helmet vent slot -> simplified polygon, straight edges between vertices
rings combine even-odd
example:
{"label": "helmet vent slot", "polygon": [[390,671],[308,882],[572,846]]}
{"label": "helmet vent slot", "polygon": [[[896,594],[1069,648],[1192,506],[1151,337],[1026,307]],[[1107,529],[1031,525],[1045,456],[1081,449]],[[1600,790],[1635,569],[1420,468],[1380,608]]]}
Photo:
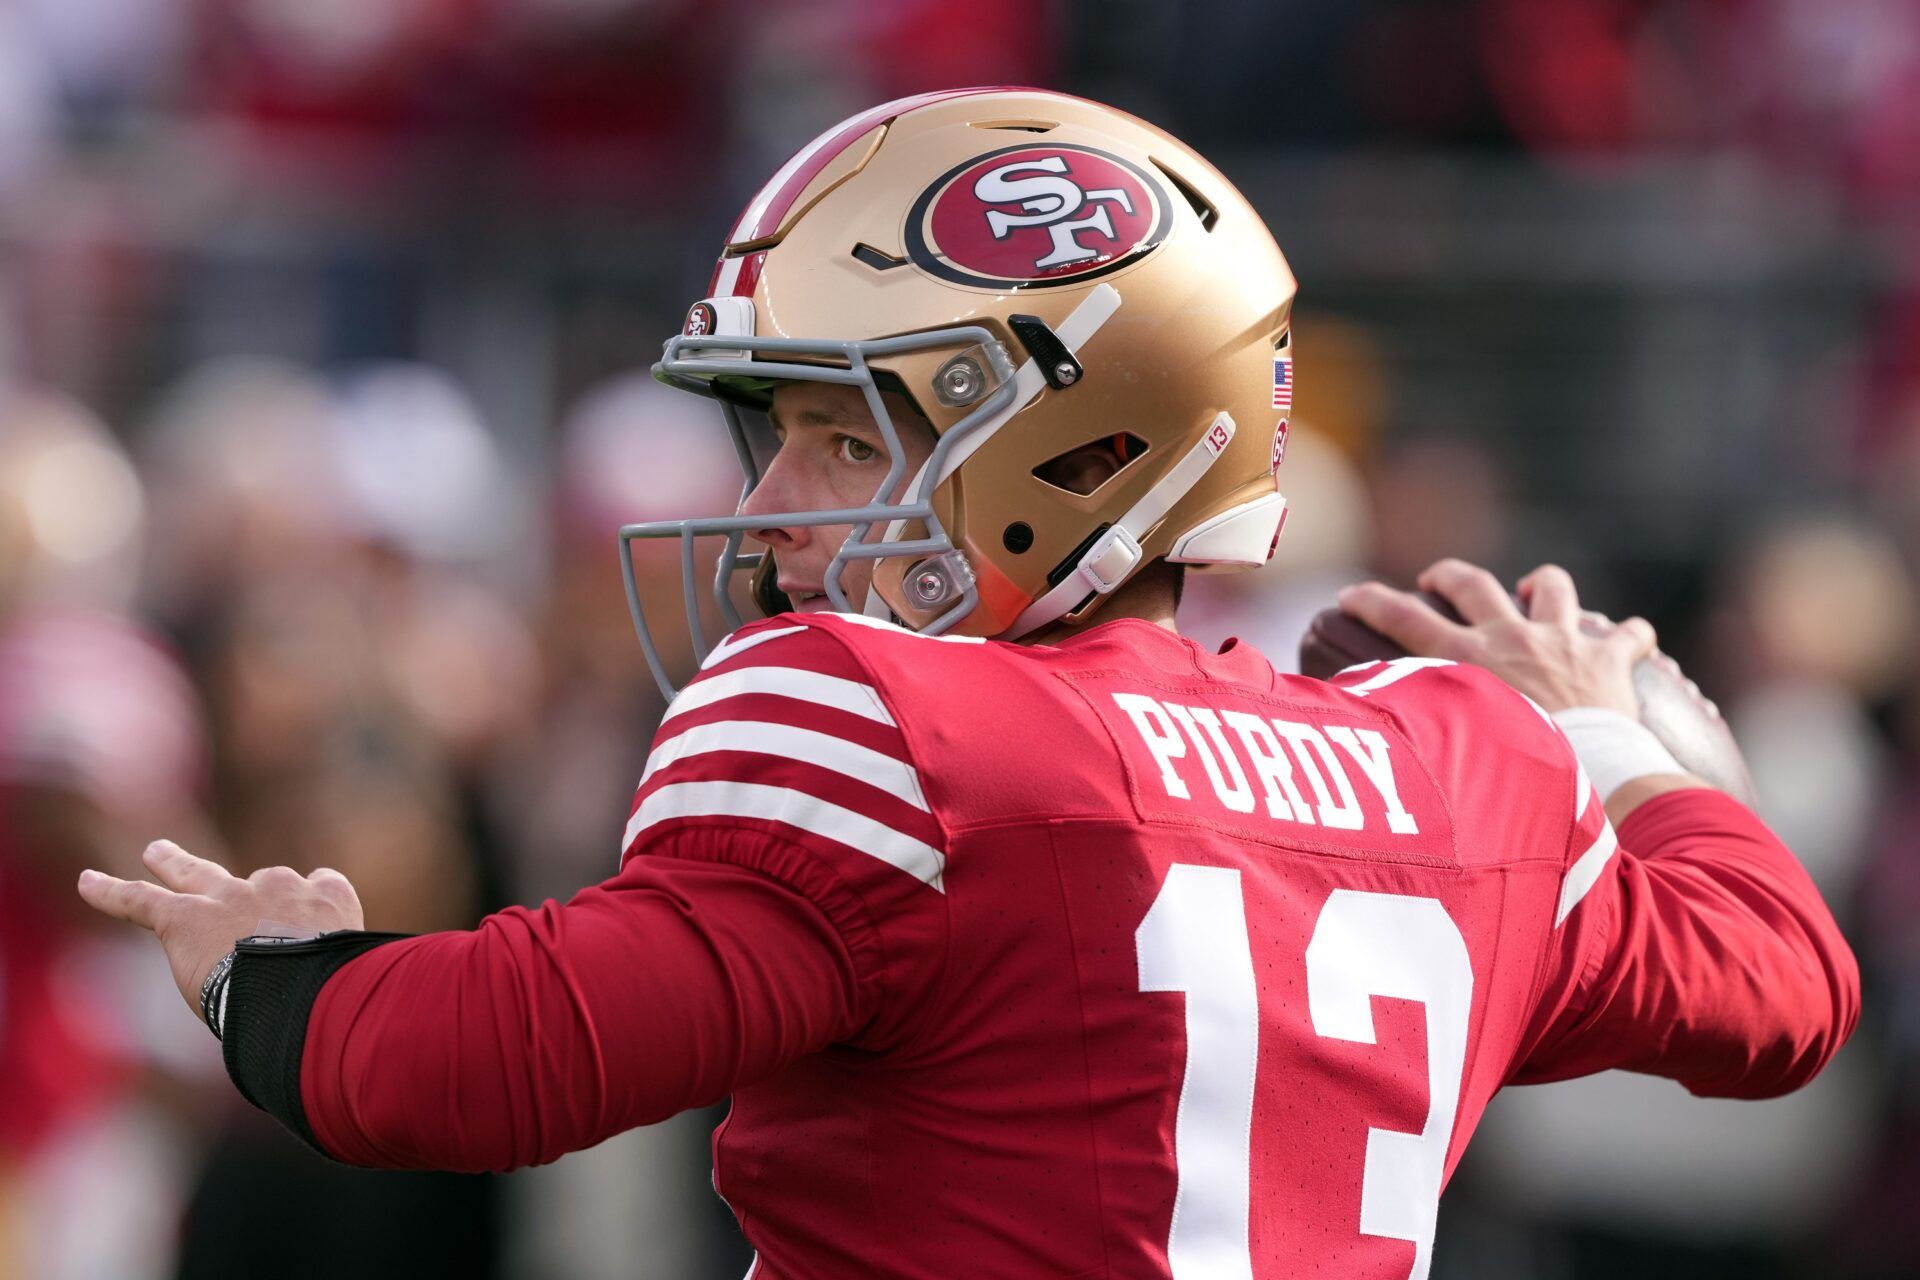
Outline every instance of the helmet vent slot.
{"label": "helmet vent slot", "polygon": [[971,127],[983,130],[1024,132],[1042,134],[1050,132],[1057,127],[1057,122],[1033,120],[1001,120],[993,121],[972,122]]}
{"label": "helmet vent slot", "polygon": [[903,257],[896,257],[863,242],[855,245],[851,252],[853,257],[860,262],[878,271],[885,271],[905,265],[907,260]]}
{"label": "helmet vent slot", "polygon": [[1199,220],[1203,229],[1210,232],[1218,222],[1218,211],[1189,182],[1155,157],[1152,163],[1174,186],[1192,208]]}

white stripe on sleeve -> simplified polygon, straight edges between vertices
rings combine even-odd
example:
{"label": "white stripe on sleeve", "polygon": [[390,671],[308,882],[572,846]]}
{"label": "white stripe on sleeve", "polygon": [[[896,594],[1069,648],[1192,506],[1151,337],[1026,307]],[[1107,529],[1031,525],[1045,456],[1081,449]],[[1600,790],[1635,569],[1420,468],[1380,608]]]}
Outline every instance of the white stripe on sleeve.
{"label": "white stripe on sleeve", "polygon": [[871,686],[852,680],[803,669],[778,666],[748,666],[693,682],[681,691],[662,718],[662,725],[682,714],[732,697],[759,694],[787,697],[845,711],[889,726],[896,724]]}
{"label": "white stripe on sleeve", "polygon": [[736,751],[788,758],[815,765],[879,789],[923,811],[929,811],[916,770],[907,762],[828,733],[780,723],[730,720],[697,725],[658,745],[650,756],[640,784],[643,789],[656,773],[687,757],[722,751]]}
{"label": "white stripe on sleeve", "polygon": [[864,815],[809,794],[789,788],[740,782],[684,782],[665,785],[647,797],[629,820],[622,841],[626,848],[649,827],[671,819],[706,816],[730,816],[780,822],[850,847],[893,865],[943,893],[944,856],[938,849]]}
{"label": "white stripe on sleeve", "polygon": [[1567,871],[1563,881],[1555,925],[1563,923],[1572,910],[1596,883],[1618,847],[1617,837],[1610,823],[1606,823],[1588,850],[1579,857]]}

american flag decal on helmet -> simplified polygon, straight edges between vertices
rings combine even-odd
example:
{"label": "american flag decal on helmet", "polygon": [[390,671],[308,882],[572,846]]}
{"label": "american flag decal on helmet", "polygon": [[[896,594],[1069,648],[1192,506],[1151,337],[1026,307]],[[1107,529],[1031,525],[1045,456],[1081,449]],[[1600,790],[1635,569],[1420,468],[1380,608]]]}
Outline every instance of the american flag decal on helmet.
{"label": "american flag decal on helmet", "polygon": [[1276,355],[1273,359],[1272,384],[1272,408],[1280,410],[1290,410],[1293,402],[1293,386],[1291,376],[1291,356]]}

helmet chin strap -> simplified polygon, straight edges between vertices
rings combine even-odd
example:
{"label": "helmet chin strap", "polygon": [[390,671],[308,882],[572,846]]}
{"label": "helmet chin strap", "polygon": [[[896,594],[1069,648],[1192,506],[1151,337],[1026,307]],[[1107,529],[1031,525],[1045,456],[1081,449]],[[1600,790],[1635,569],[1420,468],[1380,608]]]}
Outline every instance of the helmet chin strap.
{"label": "helmet chin strap", "polygon": [[1144,562],[1140,543],[1214,466],[1237,430],[1232,416],[1222,410],[1201,439],[1125,513],[1107,528],[1080,558],[1073,571],[1023,611],[999,638],[1013,641],[1068,614],[1091,594],[1110,595]]}

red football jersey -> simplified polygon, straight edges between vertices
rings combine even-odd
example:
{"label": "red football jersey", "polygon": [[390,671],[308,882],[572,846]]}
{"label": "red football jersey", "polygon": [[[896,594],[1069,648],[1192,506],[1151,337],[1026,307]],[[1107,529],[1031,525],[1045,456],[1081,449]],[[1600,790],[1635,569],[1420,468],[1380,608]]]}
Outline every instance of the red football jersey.
{"label": "red football jersey", "polygon": [[1759,1096],[1803,1084],[1845,1040],[1858,1010],[1853,961],[1811,883],[1753,815],[1717,792],[1675,791],[1635,811],[1623,851],[1563,737],[1542,711],[1483,670],[1419,658],[1355,668],[1330,684],[1281,674],[1245,645],[1214,654],[1145,621],[1118,620],[1049,648],[923,636],[859,617],[781,615],[735,632],[668,709],[629,820],[620,874],[564,906],[500,913],[477,931],[382,945],[341,968],[315,1002],[302,1061],[301,1097],[320,1145],[357,1163],[493,1168],[539,1160],[731,1092],[734,1110],[714,1138],[715,1180],[759,1254],[755,1280],[839,1277],[1424,1277],[1441,1189],[1489,1099],[1500,1086],[1622,1066],[1674,1076],[1699,1092]]}

